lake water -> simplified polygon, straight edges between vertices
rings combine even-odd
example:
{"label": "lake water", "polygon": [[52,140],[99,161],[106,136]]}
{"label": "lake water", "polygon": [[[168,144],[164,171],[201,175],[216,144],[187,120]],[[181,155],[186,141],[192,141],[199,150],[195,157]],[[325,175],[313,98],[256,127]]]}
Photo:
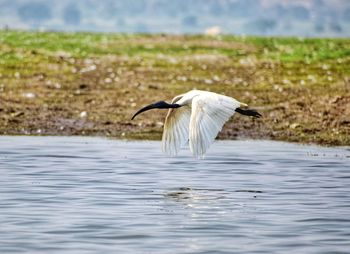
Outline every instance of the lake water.
{"label": "lake water", "polygon": [[170,158],[162,154],[159,142],[128,142],[97,138],[73,137],[17,137],[1,136],[0,144],[0,253],[218,253],[350,253],[350,148],[329,148],[265,141],[232,141],[216,142],[210,149],[204,161],[192,158],[188,150],[184,150],[179,157]]}

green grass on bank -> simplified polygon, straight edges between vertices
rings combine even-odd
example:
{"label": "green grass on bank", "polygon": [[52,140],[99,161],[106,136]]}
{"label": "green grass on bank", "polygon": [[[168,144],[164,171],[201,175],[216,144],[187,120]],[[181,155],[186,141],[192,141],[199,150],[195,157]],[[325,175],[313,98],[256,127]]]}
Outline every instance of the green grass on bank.
{"label": "green grass on bank", "polygon": [[[75,57],[85,57],[89,55],[115,54],[132,56],[138,54],[155,54],[164,53],[168,54],[209,53],[221,53],[230,56],[240,55],[242,56],[249,53],[234,48],[228,49],[217,47],[215,45],[185,45],[187,40],[193,42],[204,40],[224,42],[243,43],[249,46],[257,48],[260,56],[269,59],[284,61],[303,61],[307,62],[325,60],[333,60],[339,58],[350,56],[350,43],[348,39],[327,39],[315,38],[309,39],[288,37],[284,38],[233,36],[226,35],[215,37],[210,37],[202,35],[185,36],[181,36],[179,41],[165,41],[161,40],[152,42],[152,37],[161,38],[161,35],[143,35],[88,33],[64,33],[42,32],[6,31],[0,30],[0,43],[13,48],[28,50],[37,50],[49,52],[56,52],[63,51],[68,53]],[[138,39],[142,42],[146,39],[150,40],[148,44],[141,43],[137,43]],[[132,40],[133,44],[129,44],[130,40]],[[177,43],[180,41],[184,43]]]}

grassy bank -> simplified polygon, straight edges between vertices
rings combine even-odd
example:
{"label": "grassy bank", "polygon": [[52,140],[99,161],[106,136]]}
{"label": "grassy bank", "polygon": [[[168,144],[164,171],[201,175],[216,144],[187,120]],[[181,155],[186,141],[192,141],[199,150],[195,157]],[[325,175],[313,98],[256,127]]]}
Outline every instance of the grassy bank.
{"label": "grassy bank", "polygon": [[143,35],[73,33],[46,33],[15,31],[0,31],[0,134],[77,135],[96,135],[132,138],[160,138],[165,111],[152,111],[131,122],[130,117],[141,106],[159,100],[169,100],[174,96],[194,88],[208,90],[232,96],[258,110],[264,115],[258,120],[236,115],[225,126],[219,138],[263,138],[334,145],[350,145],[350,39],[323,39],[267,38],[223,36],[217,37],[193,36]]}

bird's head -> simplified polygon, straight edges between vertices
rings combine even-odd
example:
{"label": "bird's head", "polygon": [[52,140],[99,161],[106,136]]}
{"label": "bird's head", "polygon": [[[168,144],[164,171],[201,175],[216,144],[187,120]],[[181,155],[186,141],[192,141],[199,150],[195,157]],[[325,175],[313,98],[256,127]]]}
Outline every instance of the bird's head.
{"label": "bird's head", "polygon": [[158,101],[160,102],[153,103],[142,108],[135,113],[131,119],[132,120],[139,114],[146,111],[153,109],[163,109],[176,108],[181,107],[180,105],[176,104],[170,104],[164,101]]}

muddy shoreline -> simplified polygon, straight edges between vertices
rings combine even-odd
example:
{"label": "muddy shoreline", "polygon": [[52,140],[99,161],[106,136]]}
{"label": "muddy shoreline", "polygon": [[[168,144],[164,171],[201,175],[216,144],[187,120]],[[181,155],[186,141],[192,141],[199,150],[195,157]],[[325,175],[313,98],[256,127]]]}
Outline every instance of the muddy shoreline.
{"label": "muddy shoreline", "polygon": [[161,100],[171,101],[174,96],[192,89],[208,90],[232,96],[258,110],[264,116],[260,119],[253,119],[236,114],[224,127],[218,139],[267,139],[327,145],[350,145],[350,73],[346,66],[350,66],[350,40],[314,39],[301,41],[296,38],[246,38],[227,36],[219,37],[152,35],[85,34],[43,33],[12,31],[0,31],[0,135],[77,135],[100,136],[134,139],[160,139],[166,111],[148,112],[132,122],[131,117],[136,110],[144,105]]}

